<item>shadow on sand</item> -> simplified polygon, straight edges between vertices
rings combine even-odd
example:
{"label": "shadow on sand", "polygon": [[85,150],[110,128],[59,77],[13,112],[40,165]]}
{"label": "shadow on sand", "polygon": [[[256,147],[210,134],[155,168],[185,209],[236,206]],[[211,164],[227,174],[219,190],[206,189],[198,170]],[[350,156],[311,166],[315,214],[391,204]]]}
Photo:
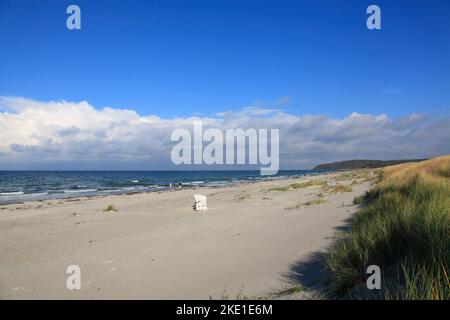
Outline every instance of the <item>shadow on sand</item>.
{"label": "shadow on sand", "polygon": [[[326,251],[318,251],[310,254],[306,257],[292,264],[287,272],[282,277],[291,284],[301,286],[308,295],[313,299],[332,299],[337,297],[331,293],[329,284],[332,273],[326,266]],[[342,225],[335,227],[337,234],[350,231],[351,227],[352,217],[344,220]],[[333,242],[337,240],[336,234],[333,238]]]}
{"label": "shadow on sand", "polygon": [[287,272],[283,276],[284,279],[291,284],[299,286],[313,299],[328,298],[328,283],[330,275],[331,275],[329,271],[326,267],[325,259],[326,255],[325,252],[315,252],[292,264]]}

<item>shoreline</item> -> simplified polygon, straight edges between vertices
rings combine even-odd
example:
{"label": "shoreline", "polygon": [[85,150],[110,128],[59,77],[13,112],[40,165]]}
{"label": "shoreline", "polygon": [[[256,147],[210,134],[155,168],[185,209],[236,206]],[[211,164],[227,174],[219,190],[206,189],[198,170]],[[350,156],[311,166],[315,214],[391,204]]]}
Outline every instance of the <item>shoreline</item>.
{"label": "shoreline", "polygon": [[[116,190],[82,190],[64,191],[50,194],[44,191],[41,193],[33,193],[29,194],[21,192],[18,194],[14,194],[17,192],[7,192],[0,195],[0,206],[19,204],[24,204],[30,202],[39,202],[56,200],[79,199],[96,197],[115,196],[128,195],[145,193],[154,193],[180,191],[175,184],[172,190],[170,190],[168,184],[151,187],[139,187],[133,190],[120,189]],[[218,184],[211,183],[200,183],[194,184],[195,181],[182,183],[182,189],[202,190],[205,189],[216,189],[225,188],[242,184],[249,184],[267,181],[276,181],[281,180],[296,179],[318,175],[323,175],[342,172],[344,171],[327,171],[323,172],[306,173],[289,176],[276,176],[270,177],[261,176],[261,178],[252,179],[250,178],[234,181],[233,180]],[[3,200],[2,197],[6,198],[8,193],[18,196],[18,198],[10,200]],[[22,197],[26,197],[29,196],[29,199],[19,199]],[[37,194],[42,198],[32,197]]]}
{"label": "shoreline", "polygon": [[[247,183],[217,188],[186,189],[174,192],[152,192],[127,195],[112,195],[30,202],[0,206],[0,299],[120,299],[209,299],[233,298],[239,296],[252,297],[271,296],[284,288],[296,288],[298,298],[314,298],[314,291],[302,278],[295,274],[299,261],[304,261],[312,254],[323,251],[331,242],[335,232],[346,225],[346,221],[358,208],[352,205],[353,198],[360,195],[371,186],[367,177],[357,177],[345,172]],[[82,273],[82,290],[71,290],[65,288],[66,277],[65,271],[68,265],[79,265]],[[208,210],[204,212],[193,212],[194,193],[202,193],[208,197]],[[347,186],[345,192],[334,192],[336,185]],[[106,211],[110,205],[114,210]]]}

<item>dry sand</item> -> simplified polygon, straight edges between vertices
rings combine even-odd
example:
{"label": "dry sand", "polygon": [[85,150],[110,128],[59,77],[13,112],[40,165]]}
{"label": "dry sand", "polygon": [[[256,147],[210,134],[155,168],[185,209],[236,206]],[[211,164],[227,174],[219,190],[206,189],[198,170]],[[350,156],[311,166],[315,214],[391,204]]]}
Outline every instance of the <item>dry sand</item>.
{"label": "dry sand", "polygon": [[[274,297],[279,290],[302,287],[302,292],[280,298],[312,298],[320,276],[320,266],[310,257],[317,257],[331,242],[336,231],[346,226],[346,221],[357,209],[351,201],[370,187],[370,182],[364,179],[339,180],[338,184],[351,185],[353,191],[337,193],[322,190],[321,185],[285,191],[269,191],[269,189],[311,180],[334,181],[339,173],[319,176],[244,184],[225,188],[208,188],[181,191],[59,200],[0,206],[0,299],[194,299],[250,297]],[[67,290],[66,285],[66,268],[70,265],[80,265],[82,290]],[[204,212],[193,212],[193,196],[196,192],[208,196],[208,210]],[[308,201],[319,199],[326,202],[307,205],[303,204]],[[112,204],[118,211],[103,211]]]}

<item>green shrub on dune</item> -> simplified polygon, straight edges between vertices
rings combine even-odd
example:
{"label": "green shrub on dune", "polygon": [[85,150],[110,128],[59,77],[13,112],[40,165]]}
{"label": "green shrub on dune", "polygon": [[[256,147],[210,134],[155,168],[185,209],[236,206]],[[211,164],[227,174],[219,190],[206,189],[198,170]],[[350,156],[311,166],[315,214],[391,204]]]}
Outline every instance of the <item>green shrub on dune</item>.
{"label": "green shrub on dune", "polygon": [[[347,294],[354,297],[363,298],[381,297],[387,299],[450,299],[449,269],[450,261],[450,155],[418,163],[394,166],[384,169],[380,181],[375,188],[366,195],[368,206],[360,210],[354,217],[351,230],[330,249],[327,258],[327,264],[332,273],[332,289],[339,295]],[[367,280],[366,268],[370,265],[379,265],[382,271],[382,287],[377,296],[371,291],[357,291],[356,287]]]}

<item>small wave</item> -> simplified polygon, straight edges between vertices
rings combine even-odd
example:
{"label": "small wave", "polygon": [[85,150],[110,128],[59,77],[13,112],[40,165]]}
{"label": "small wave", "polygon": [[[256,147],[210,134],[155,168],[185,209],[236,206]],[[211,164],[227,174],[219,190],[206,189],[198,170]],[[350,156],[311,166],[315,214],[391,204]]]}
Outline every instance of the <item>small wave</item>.
{"label": "small wave", "polygon": [[99,190],[95,189],[85,189],[83,190],[65,190],[62,192],[67,193],[81,193],[92,192],[96,192]]}
{"label": "small wave", "polygon": [[22,195],[25,193],[23,192],[6,192],[4,193],[0,193],[0,196],[9,196]]}
{"label": "small wave", "polygon": [[139,183],[139,180],[133,180],[130,182],[135,183]]}
{"label": "small wave", "polygon": [[224,180],[221,180],[217,181],[211,181],[205,184],[210,185],[221,185],[230,184],[230,181]]}
{"label": "small wave", "polygon": [[121,190],[119,189],[99,189],[98,192],[106,193],[111,192],[117,192]]}
{"label": "small wave", "polygon": [[195,181],[191,182],[186,182],[180,183],[185,186],[189,186],[201,184],[204,184],[204,181]]}
{"label": "small wave", "polygon": [[48,194],[47,192],[44,192],[40,193],[36,193],[26,194],[26,196],[34,197],[45,196],[43,195],[48,195]]}

